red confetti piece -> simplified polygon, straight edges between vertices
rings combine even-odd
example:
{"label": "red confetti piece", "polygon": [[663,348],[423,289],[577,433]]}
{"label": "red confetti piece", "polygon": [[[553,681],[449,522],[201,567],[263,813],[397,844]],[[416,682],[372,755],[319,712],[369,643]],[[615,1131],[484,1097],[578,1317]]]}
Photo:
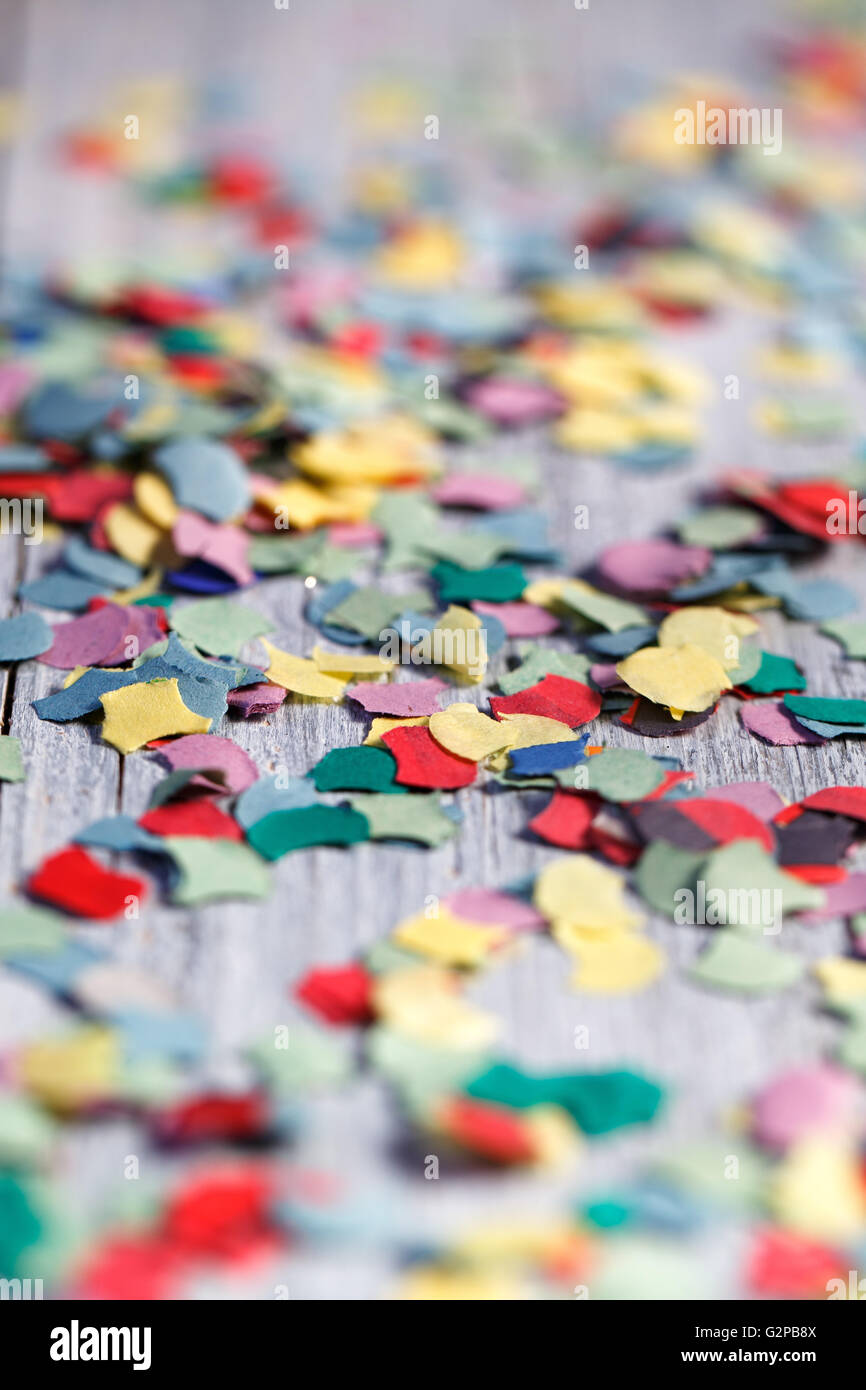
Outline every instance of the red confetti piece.
{"label": "red confetti piece", "polygon": [[166,804],[147,812],[137,821],[140,827],[155,835],[219,838],[241,842],[244,838],[242,829],[233,818],[216,806],[209,800],[193,800]]}
{"label": "red confetti piece", "polygon": [[506,1107],[463,1097],[458,1097],[445,1102],[437,1115],[450,1137],[468,1149],[493,1162],[501,1164],[531,1162],[536,1156],[536,1148],[531,1135],[518,1117]]}
{"label": "red confetti piece", "polygon": [[786,864],[784,867],[786,872],[806,882],[818,885],[844,881],[848,876],[847,871],[840,866],[819,864],[815,865],[792,865]]}
{"label": "red confetti piece", "polygon": [[181,1249],[193,1254],[233,1259],[260,1252],[272,1241],[275,1234],[270,1224],[269,1209],[274,1193],[272,1180],[266,1172],[251,1166],[226,1167],[214,1169],[190,1179],[170,1200],[165,1216],[165,1232]]}
{"label": "red confetti piece", "polygon": [[165,1144],[176,1144],[243,1140],[266,1136],[270,1128],[270,1115],[267,1097],[263,1092],[256,1091],[239,1095],[207,1094],[199,1096],[152,1115],[152,1126],[155,1139]]}
{"label": "red confetti piece", "polygon": [[840,814],[866,822],[866,788],[858,786],[849,787],[835,786],[825,788],[802,799],[798,804],[800,808]]}
{"label": "red confetti piece", "polygon": [[557,789],[543,810],[528,823],[528,828],[548,843],[570,850],[582,850],[589,847],[589,834],[593,819],[600,807],[600,799],[593,794],[583,795]]}
{"label": "red confetti piece", "polygon": [[756,1291],[782,1297],[826,1297],[828,1283],[832,1278],[846,1277],[850,1260],[830,1247],[789,1232],[780,1230],[768,1230],[760,1234],[749,1258],[747,1276],[750,1284]]}
{"label": "red confetti piece", "polygon": [[27,888],[32,895],[76,915],[101,920],[110,920],[124,912],[132,900],[141,901],[146,895],[146,883],[139,878],[106,870],[80,847],[70,847],[46,858],[29,879]]}
{"label": "red confetti piece", "polygon": [[637,862],[644,848],[639,842],[625,838],[608,828],[593,824],[588,832],[588,848],[596,850],[612,863],[624,867],[629,867]]}
{"label": "red confetti piece", "polygon": [[395,781],[402,785],[427,789],[452,790],[467,786],[475,780],[478,766],[473,762],[459,758],[439,746],[425,725],[390,730],[383,735],[383,741],[396,759],[398,766]]}
{"label": "red confetti piece", "polygon": [[504,714],[517,713],[535,714],[558,720],[573,728],[579,727],[596,717],[601,710],[602,700],[601,694],[580,682],[554,674],[548,674],[542,680],[511,696],[490,697],[490,708],[497,719]]}
{"label": "red confetti piece", "polygon": [[314,969],[308,972],[295,988],[295,995],[317,1014],[332,1024],[364,1024],[372,1018],[371,999],[372,977],[357,962],[346,966]]}
{"label": "red confetti piece", "polygon": [[741,840],[757,840],[770,852],[774,852],[776,840],[771,827],[744,807],[733,802],[706,798],[695,798],[681,801],[676,807],[678,812],[711,835],[718,845],[723,846]]}
{"label": "red confetti piece", "polygon": [[682,770],[668,770],[665,774],[663,782],[645,797],[642,801],[653,801],[663,799],[674,786],[693,779],[695,775],[693,772]]}
{"label": "red confetti piece", "polygon": [[138,1237],[121,1236],[110,1238],[92,1252],[76,1275],[71,1297],[87,1300],[140,1300],[145,1301],[177,1299],[180,1295],[180,1281],[190,1267],[187,1256],[170,1241],[158,1235],[146,1235]]}

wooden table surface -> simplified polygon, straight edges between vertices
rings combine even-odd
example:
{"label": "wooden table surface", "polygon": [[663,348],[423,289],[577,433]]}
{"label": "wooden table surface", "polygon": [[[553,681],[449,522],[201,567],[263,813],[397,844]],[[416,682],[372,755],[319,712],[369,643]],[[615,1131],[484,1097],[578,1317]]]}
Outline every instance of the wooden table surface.
{"label": "wooden table surface", "polygon": [[[271,133],[271,150],[334,181],[351,168],[355,137],[344,99],[366,63],[436,86],[453,80],[458,52],[502,63],[503,115],[531,114],[547,81],[556,79],[592,114],[610,98],[611,85],[686,66],[733,72],[749,60],[749,6],[601,3],[577,13],[566,0],[531,3],[293,0],[286,14],[265,0],[120,4],[119,0],[5,0],[1,82],[20,88],[27,121],[2,166],[6,264],[79,254],[135,255],[153,234],[154,222],[135,213],[112,181],[74,177],[57,165],[52,142],[69,122],[94,116],[116,83],[171,72],[189,82],[235,80]],[[421,1157],[403,1150],[404,1125],[382,1085],[368,1074],[345,1091],[313,1102],[307,1131],[291,1153],[299,1162],[335,1170],[400,1204],[410,1228],[440,1237],[476,1221],[560,1210],[577,1195],[636,1171],[643,1160],[712,1133],[721,1115],[782,1068],[825,1054],[837,1040],[838,1024],[819,1012],[814,980],[767,999],[726,998],[697,989],[682,976],[706,933],[655,920],[649,930],[670,955],[670,968],[658,984],[633,998],[593,998],[568,989],[569,962],[550,940],[538,940],[523,956],[484,975],[469,992],[504,1019],[503,1048],[531,1067],[634,1065],[672,1086],[672,1097],[658,1125],[585,1146],[572,1169],[548,1177],[483,1173],[443,1160],[440,1181],[425,1182]],[[461,792],[462,833],[440,850],[426,852],[375,844],[294,853],[275,865],[270,899],[187,910],[150,902],[138,921],[81,930],[79,935],[160,976],[210,1027],[209,1077],[242,1076],[245,1044],[298,1017],[287,988],[309,965],[343,962],[425,902],[465,885],[499,886],[542,867],[557,854],[523,833],[546,793],[503,793],[492,787]],[[853,438],[820,447],[776,443],[756,431],[751,414],[761,393],[754,358],[774,319],[743,302],[702,326],[658,332],[662,344],[705,368],[715,390],[704,414],[703,443],[690,466],[647,478],[558,452],[540,434],[506,438],[488,447],[489,456],[531,455],[539,461],[553,537],[574,569],[613,541],[648,536],[685,513],[700,487],[731,464],[804,475],[849,458]],[[26,871],[90,822],[114,812],[140,816],[164,767],[149,753],[121,758],[90,726],[39,722],[30,703],[60,686],[59,672],[30,661],[4,677],[4,728],[22,739],[29,778],[0,792],[0,891],[9,898]],[[773,749],[751,738],[738,722],[738,700],[727,698],[714,719],[679,739],[645,741],[607,720],[599,731],[606,742],[678,757],[706,785],[766,778],[788,799],[828,785],[864,781],[862,741],[839,741],[815,748]],[[66,1129],[59,1164],[68,1201],[97,1216],[121,1187],[124,1155],[140,1153],[142,1182],[160,1185],[190,1161],[151,1153],[133,1124],[120,1120]],[[248,1281],[199,1284],[200,1295],[267,1298],[274,1283],[288,1283],[291,1297],[370,1298],[389,1290],[391,1274],[387,1251],[311,1251],[278,1261]],[[350,708],[287,704],[271,717],[222,725],[263,769],[303,773],[329,749],[362,739],[366,721]],[[864,696],[863,669],[810,625],[762,615],[764,646],[800,661],[813,693]],[[39,989],[0,971],[0,1038],[6,1045],[38,1036],[69,1017]],[[302,618],[303,585],[283,576],[260,584],[248,600],[271,615],[280,647],[307,653],[317,634]],[[736,1296],[743,1230],[712,1227],[696,1246],[713,1295]],[[2,614],[17,612],[16,586],[49,565],[56,548],[0,538]],[[782,943],[810,959],[845,949],[844,924],[835,920],[818,927],[785,926]],[[854,550],[844,545],[813,569],[858,584]],[[721,381],[730,372],[741,376],[741,399],[725,401]],[[578,502],[590,506],[590,530],[575,532],[570,519]],[[577,1026],[589,1026],[590,1052],[574,1052]],[[843,384],[855,416],[863,411],[853,378]],[[442,129],[459,144],[443,97]],[[490,682],[471,697],[483,705]]]}

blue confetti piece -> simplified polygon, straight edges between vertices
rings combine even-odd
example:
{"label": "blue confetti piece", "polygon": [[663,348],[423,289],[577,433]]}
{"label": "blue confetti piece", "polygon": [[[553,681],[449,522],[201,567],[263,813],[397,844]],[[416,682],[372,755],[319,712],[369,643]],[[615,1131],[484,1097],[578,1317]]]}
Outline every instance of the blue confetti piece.
{"label": "blue confetti piece", "polygon": [[28,612],[0,621],[0,662],[6,662],[26,660],[46,652],[52,646],[54,638],[52,629],[42,616],[36,613]]}
{"label": "blue confetti piece", "polygon": [[560,769],[574,766],[585,761],[584,750],[587,744],[589,735],[584,733],[579,739],[514,749],[510,752],[511,766],[509,770],[514,776],[539,776]]}

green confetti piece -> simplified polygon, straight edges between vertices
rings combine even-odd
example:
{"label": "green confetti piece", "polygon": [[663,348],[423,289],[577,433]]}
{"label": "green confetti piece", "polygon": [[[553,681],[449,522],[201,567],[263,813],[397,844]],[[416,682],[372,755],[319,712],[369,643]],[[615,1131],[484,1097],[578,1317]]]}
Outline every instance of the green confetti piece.
{"label": "green confetti piece", "polygon": [[50,1156],[55,1134],[55,1126],[46,1113],[25,1096],[7,1092],[0,1092],[0,1163],[12,1167],[30,1168],[43,1162]]}
{"label": "green confetti piece", "polygon": [[0,1278],[14,1278],[18,1272],[21,1258],[25,1251],[36,1244],[42,1235],[42,1221],[26,1187],[12,1173],[0,1173]]}
{"label": "green confetti piece", "polygon": [[[765,1201],[770,1164],[765,1156],[744,1137],[738,1134],[734,1154],[729,1143],[702,1142],[687,1146],[677,1145],[652,1163],[652,1172],[704,1201],[723,1207],[743,1208],[750,1212]],[[730,1164],[733,1156],[737,1165]]]}
{"label": "green confetti piece", "polygon": [[805,690],[807,683],[806,678],[792,659],[777,654],[760,651],[760,663],[756,673],[748,678],[744,678],[739,669],[728,673],[734,685],[741,685],[758,694],[770,694],[775,692]]}
{"label": "green confetti piece", "polygon": [[251,826],[247,833],[249,842],[258,853],[269,860],[275,860],[294,850],[322,845],[349,845],[370,839],[370,827],[365,817],[349,806],[326,806],[322,805],[273,812]]}
{"label": "green confetti piece", "polygon": [[[660,786],[665,777],[665,769],[650,756],[637,749],[606,748],[601,753],[592,755],[580,768],[586,771],[587,779],[584,789],[596,792],[607,800],[621,803],[640,800]],[[560,769],[555,775],[561,785],[573,789],[575,785],[575,768]]]}
{"label": "green confetti piece", "polygon": [[582,654],[561,652],[534,644],[525,653],[519,666],[501,676],[498,682],[500,689],[507,695],[518,693],[535,684],[549,674],[555,674],[587,684],[589,679],[590,658]]}
{"label": "green confetti piece", "polygon": [[828,698],[786,695],[783,703],[794,715],[826,723],[842,725],[849,724],[858,726],[866,724],[866,700],[856,699]]}
{"label": "green confetti piece", "polygon": [[172,894],[172,901],[181,905],[190,905],[222,899],[266,897],[270,890],[270,875],[256,853],[245,844],[224,839],[213,839],[201,837],[169,836],[162,842],[180,871],[180,879]]}
{"label": "green confetti piece", "polygon": [[559,597],[561,602],[585,618],[611,632],[617,632],[630,627],[648,625],[647,612],[639,606],[626,600],[617,598],[586,586],[571,583],[564,586]]}
{"label": "green confetti piece", "polygon": [[[372,1066],[400,1090],[404,1102],[414,1108],[421,1108],[439,1095],[452,1095],[487,1067],[489,1059],[483,1051],[449,1048],[445,1046],[428,1047],[421,1041],[384,1026],[375,1026],[369,1032],[366,1039],[366,1054]],[[417,966],[417,955],[413,960]]]}
{"label": "green confetti piece", "polygon": [[250,539],[247,554],[248,565],[255,571],[263,574],[285,573],[310,573],[310,564],[320,547],[320,538],[314,533],[287,535],[257,535]]}
{"label": "green confetti piece", "polygon": [[712,987],[751,994],[771,993],[788,988],[800,980],[804,972],[804,963],[794,955],[766,945],[749,934],[737,930],[723,929],[717,932],[707,950],[702,954],[690,973],[698,982]]}
{"label": "green confetti piece", "polygon": [[843,646],[848,656],[852,658],[866,658],[866,620],[860,619],[843,619],[831,620],[821,626],[820,631],[835,639]]}
{"label": "green confetti piece", "polygon": [[741,644],[740,649],[740,662],[736,667],[728,670],[728,677],[732,684],[738,686],[745,686],[758,675],[761,667],[763,654],[760,648],[749,644]]}
{"label": "green confetti piece", "polygon": [[179,636],[192,642],[201,650],[211,655],[237,657],[245,643],[273,631],[273,625],[264,615],[236,601],[223,598],[207,598],[172,610],[169,616],[169,623]]}
{"label": "green confetti piece", "polygon": [[389,751],[372,746],[359,746],[333,749],[318,762],[309,774],[319,792],[351,790],[357,791],[405,793],[405,789],[396,785],[394,780],[397,769],[396,761]]}
{"label": "green confetti piece", "polygon": [[651,1236],[632,1236],[626,1234],[606,1243],[606,1255],[599,1271],[592,1277],[592,1298],[605,1301],[709,1299],[714,1296],[709,1274],[700,1257],[669,1240]]}
{"label": "green confetti piece", "polygon": [[363,957],[364,967],[371,973],[376,975],[388,973],[393,970],[417,966],[418,958],[416,953],[407,951],[394,945],[389,939],[384,938],[372,945]]}
{"label": "green confetti piece", "polygon": [[759,929],[780,928],[782,915],[823,906],[824,895],[821,889],[807,883],[780,868],[771,854],[756,840],[740,840],[711,852],[706,858],[702,874],[707,905],[711,894],[719,894],[714,902],[724,905],[726,915],[719,924]]}
{"label": "green confetti piece", "polygon": [[519,599],[527,585],[526,575],[519,564],[506,564],[468,570],[444,560],[436,564],[431,571],[431,577],[438,586],[440,599],[443,604],[463,604],[476,600],[491,602],[505,602]]}
{"label": "green confetti piece", "polygon": [[423,591],[412,591],[401,594],[389,594],[374,586],[361,586],[327,613],[328,623],[353,630],[363,635],[370,641],[378,641],[383,630],[389,628],[402,612],[410,610],[421,612],[429,611],[432,606],[429,594]]}
{"label": "green confetti piece", "polygon": [[248,1054],[252,1062],[277,1092],[284,1095],[310,1092],[340,1085],[352,1074],[351,1057],[343,1044],[325,1033],[294,1025],[277,1025],[272,1034],[254,1045]]}
{"label": "green confetti piece", "polygon": [[6,781],[16,783],[24,780],[25,774],[21,750],[20,740],[16,737],[9,735],[1,735],[0,740],[0,781]]}
{"label": "green confetti piece", "polygon": [[65,943],[67,935],[65,920],[59,915],[49,910],[21,903],[14,903],[0,910],[0,959],[23,954],[52,954],[61,950]]}
{"label": "green confetti piece", "polygon": [[694,894],[706,857],[706,853],[689,851],[658,840],[648,846],[638,862],[635,872],[635,885],[645,901],[658,911],[673,918],[679,900],[676,895],[686,889]]}
{"label": "green confetti piece", "polygon": [[503,554],[509,549],[509,541],[494,533],[475,530],[446,531],[442,530],[419,541],[418,547],[428,558],[432,555],[442,562],[470,570],[491,566]]}
{"label": "green confetti piece", "polygon": [[836,1055],[842,1064],[861,1075],[866,1077],[866,1016],[856,1019],[846,1030],[838,1047]]}
{"label": "green confetti piece", "polygon": [[465,1090],[472,1097],[518,1109],[530,1108],[540,1104],[557,1104],[569,1112],[581,1132],[597,1135],[630,1125],[649,1122],[654,1118],[663,1098],[662,1088],[647,1078],[627,1070],[597,1073],[562,1073],[535,1077],[506,1063],[497,1063],[469,1082]]}
{"label": "green confetti piece", "polygon": [[706,509],[680,523],[676,529],[681,540],[687,544],[715,550],[724,550],[747,543],[761,534],[764,528],[764,523],[760,515],[751,509],[736,507],[715,507]]}
{"label": "green confetti piece", "polygon": [[374,840],[397,840],[418,842],[434,848],[457,835],[460,826],[442,808],[438,794],[414,793],[401,800],[387,794],[374,794],[350,797],[350,805],[365,818],[369,826],[369,837]]}

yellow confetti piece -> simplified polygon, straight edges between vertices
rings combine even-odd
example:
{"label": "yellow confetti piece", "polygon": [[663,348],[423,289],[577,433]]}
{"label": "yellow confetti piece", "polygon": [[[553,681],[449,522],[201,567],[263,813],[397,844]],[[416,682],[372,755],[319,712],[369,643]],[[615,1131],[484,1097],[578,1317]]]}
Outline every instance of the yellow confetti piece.
{"label": "yellow confetti piece", "polygon": [[116,1088],[120,1065],[118,1035],[106,1029],[95,1027],[87,1027],[67,1036],[39,1041],[25,1048],[17,1057],[17,1072],[22,1086],[49,1108],[63,1112],[69,1112],[110,1097]]}
{"label": "yellow confetti piece", "polygon": [[580,991],[604,994],[624,994],[638,991],[655,981],[665,969],[665,956],[660,947],[650,939],[630,932],[618,932],[609,938],[591,939],[585,932],[579,940],[572,938],[573,945],[569,947],[575,958],[578,967],[572,978],[572,985]]}
{"label": "yellow confetti piece", "polygon": [[489,1264],[500,1270],[509,1265],[527,1263],[536,1264],[556,1261],[558,1257],[586,1246],[586,1240],[570,1225],[562,1221],[540,1219],[480,1227],[457,1239],[454,1248],[455,1258],[468,1263]]}
{"label": "yellow confetti piece", "polygon": [[151,472],[141,472],[136,475],[133,485],[133,495],[140,513],[155,526],[163,530],[170,530],[174,524],[180,511],[170,487],[161,475]]}
{"label": "yellow confetti piece", "polygon": [[319,479],[354,485],[361,483],[385,484],[412,477],[426,478],[438,473],[439,467],[434,436],[418,423],[399,416],[356,423],[342,430],[321,432],[293,451],[294,461],[303,472]]}
{"label": "yellow confetti piece", "polygon": [[373,719],[369,732],[364,740],[365,745],[386,747],[381,737],[392,729],[401,727],[424,726],[429,726],[429,717],[425,716],[416,717],[399,718],[377,717]]}
{"label": "yellow confetti piece", "polygon": [[355,522],[367,519],[376,501],[378,494],[377,489],[345,486],[337,489],[322,488],[304,479],[294,478],[275,486],[257,487],[254,495],[258,508],[271,512],[279,526],[276,531],[288,529],[304,531],[334,522]]}
{"label": "yellow confetti piece", "polygon": [[555,427],[554,433],[558,443],[579,452],[604,454],[626,452],[635,448],[640,441],[640,430],[633,420],[615,412],[578,408],[563,415]]}
{"label": "yellow confetti piece", "polygon": [[392,971],[377,978],[372,991],[372,1005],[380,1017],[398,1031],[429,1044],[453,1051],[472,1051],[486,1047],[494,1041],[499,1031],[499,1020],[471,1005],[461,994],[459,980],[454,974],[433,964]]}
{"label": "yellow confetti piece", "polygon": [[391,284],[406,289],[428,290],[447,287],[454,282],[463,262],[464,250],[461,240],[453,230],[443,223],[428,221],[409,226],[384,245],[376,256],[375,269],[379,277]]}
{"label": "yellow confetti piece", "polygon": [[824,990],[828,1002],[841,1005],[866,997],[866,961],[842,957],[827,957],[818,961],[813,967],[813,972],[819,980]]}
{"label": "yellow confetti piece", "polygon": [[269,680],[291,692],[311,698],[339,701],[343,696],[347,682],[320,672],[314,660],[302,658],[280,650],[262,638],[262,643],[268,653],[270,663],[266,671]]}
{"label": "yellow confetti piece", "polygon": [[715,659],[693,642],[677,647],[648,647],[639,650],[616,665],[616,672],[630,689],[656,703],[684,711],[699,712],[714,705],[722,691],[731,688],[725,668]]}
{"label": "yellow confetti piece", "polygon": [[509,753],[515,749],[543,744],[576,740],[578,735],[561,722],[544,716],[520,713],[503,713],[500,721],[508,729],[508,747],[503,753],[494,755],[489,759],[489,767],[494,771],[504,771],[509,764]]}
{"label": "yellow confetti piece", "polygon": [[758,625],[753,619],[728,612],[724,608],[692,606],[677,610],[664,619],[658,630],[658,646],[663,647],[680,647],[690,644],[700,647],[728,671],[736,668],[741,662],[741,639],[758,631]]}
{"label": "yellow confetti piece", "polygon": [[165,532],[132,507],[124,503],[118,503],[107,511],[104,521],[105,532],[113,548],[121,557],[142,568],[149,568],[156,564],[166,567],[171,567],[178,563],[178,559]]}
{"label": "yellow confetti piece", "polygon": [[769,1205],[781,1226],[810,1238],[843,1243],[858,1238],[866,1218],[866,1195],[863,1188],[858,1154],[838,1139],[820,1136],[802,1139],[791,1147],[774,1173],[770,1184]]}
{"label": "yellow confetti piece", "polygon": [[568,577],[540,579],[532,582],[523,590],[522,601],[544,607],[551,607],[559,601],[566,585],[572,582]]}
{"label": "yellow confetti piece", "polygon": [[426,634],[412,650],[417,660],[442,666],[453,671],[461,679],[472,685],[484,680],[488,659],[486,636],[483,632],[481,619],[470,610],[456,605],[450,605],[430,633]]}
{"label": "yellow confetti piece", "polygon": [[353,677],[360,678],[391,674],[395,668],[395,663],[376,655],[356,654],[347,651],[335,653],[326,651],[315,645],[312,659],[320,672],[348,679]]}
{"label": "yellow confetti piece", "polygon": [[536,291],[536,299],[545,317],[554,323],[565,327],[595,329],[601,328],[638,329],[646,320],[646,316],[634,296],[624,286],[610,282],[596,285],[579,285],[563,281],[558,283],[543,285]]}
{"label": "yellow confetti piece", "polygon": [[476,762],[511,746],[511,734],[507,725],[479,711],[477,707],[470,703],[457,702],[431,716],[429,724],[430,732],[439,745],[456,756]]}
{"label": "yellow confetti piece", "polygon": [[560,1107],[552,1104],[532,1107],[522,1112],[522,1118],[536,1152],[535,1163],[542,1168],[555,1168],[573,1160],[578,1141],[573,1119]]}
{"label": "yellow confetti piece", "polygon": [[177,678],[167,680],[157,680],[129,686],[105,693],[100,698],[105,714],[101,731],[103,740],[117,748],[122,753],[128,753],[157,738],[178,734],[208,733],[212,721],[189,710],[182,700]]}
{"label": "yellow confetti piece", "polygon": [[488,955],[506,945],[511,934],[500,928],[469,922],[452,913],[444,906],[440,906],[437,916],[428,918],[423,912],[408,918],[395,929],[392,939],[398,946],[418,953],[437,963],[450,966],[472,968],[481,964]]}
{"label": "yellow confetti piece", "polygon": [[524,1301],[531,1298],[529,1287],[523,1285],[515,1278],[506,1278],[491,1272],[471,1272],[441,1268],[432,1265],[415,1267],[400,1283],[392,1296],[396,1301]]}
{"label": "yellow confetti piece", "polygon": [[599,929],[629,929],[639,925],[642,919],[628,907],[624,899],[624,880],[610,868],[597,862],[587,855],[574,855],[561,858],[546,866],[537,877],[533,895],[534,906],[554,925],[571,924],[577,927]]}

